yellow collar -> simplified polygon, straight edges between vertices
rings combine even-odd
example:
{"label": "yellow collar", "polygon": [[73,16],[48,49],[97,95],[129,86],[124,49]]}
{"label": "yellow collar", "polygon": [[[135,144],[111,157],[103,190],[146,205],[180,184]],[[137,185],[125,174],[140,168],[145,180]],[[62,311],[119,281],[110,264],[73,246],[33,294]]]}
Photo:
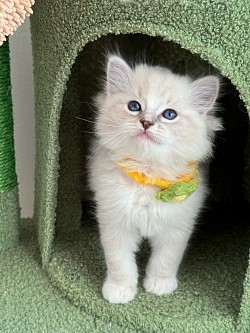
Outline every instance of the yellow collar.
{"label": "yellow collar", "polygon": [[[127,175],[138,183],[144,185],[158,186],[160,189],[156,194],[155,198],[164,202],[180,202],[187,199],[192,193],[196,191],[201,181],[198,170],[197,163],[193,162],[189,163],[188,165],[191,169],[190,173],[185,175],[179,175],[175,181],[170,181],[163,179],[155,177],[150,177],[141,172],[136,171],[132,171],[125,165],[121,162],[114,163],[121,168]],[[125,161],[131,160],[127,158],[122,161]]]}
{"label": "yellow collar", "polygon": [[[167,189],[176,184],[177,183],[187,183],[193,180],[198,173],[197,164],[198,163],[192,162],[191,162],[187,165],[192,168],[191,169],[190,173],[185,175],[179,175],[175,181],[170,181],[160,178],[147,176],[147,175],[141,172],[136,171],[132,171],[120,161],[115,163],[118,166],[131,178],[138,183],[144,185],[158,186],[162,189]],[[124,161],[130,160],[128,158],[123,160]]]}

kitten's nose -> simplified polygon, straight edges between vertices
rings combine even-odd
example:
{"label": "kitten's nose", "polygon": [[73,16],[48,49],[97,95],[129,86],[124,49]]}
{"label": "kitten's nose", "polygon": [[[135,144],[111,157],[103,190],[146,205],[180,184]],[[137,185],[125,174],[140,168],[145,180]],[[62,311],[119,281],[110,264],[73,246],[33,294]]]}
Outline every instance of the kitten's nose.
{"label": "kitten's nose", "polygon": [[147,130],[151,125],[152,127],[153,123],[147,120],[141,119],[140,121],[144,129]]}

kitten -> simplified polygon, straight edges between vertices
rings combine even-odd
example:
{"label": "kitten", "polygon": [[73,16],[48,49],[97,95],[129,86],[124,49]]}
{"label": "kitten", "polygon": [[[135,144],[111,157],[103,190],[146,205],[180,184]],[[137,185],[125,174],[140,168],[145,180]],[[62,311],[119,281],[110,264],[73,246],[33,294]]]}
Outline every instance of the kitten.
{"label": "kitten", "polygon": [[165,202],[156,198],[157,193],[161,190],[157,185],[143,185],[131,176],[130,172],[134,172],[140,179],[141,175],[149,181],[155,178],[175,183],[184,175],[191,175],[197,162],[200,175],[204,178],[200,163],[212,154],[212,141],[214,132],[221,129],[221,121],[214,116],[215,104],[219,88],[219,79],[215,76],[208,76],[192,81],[189,77],[176,75],[166,68],[149,66],[145,64],[140,64],[132,68],[118,55],[110,55],[108,59],[104,91],[98,94],[95,101],[98,111],[97,119],[95,125],[96,139],[90,159],[90,183],[95,195],[101,241],[104,251],[107,268],[107,276],[102,289],[103,297],[111,303],[126,303],[132,300],[136,294],[138,274],[135,259],[135,253],[142,238],[148,238],[152,251],[146,270],[146,276],[143,283],[145,290],[157,295],[169,294],[177,288],[177,272],[189,239],[194,227],[197,216],[203,204],[207,191],[204,179],[199,184],[197,189],[183,201],[176,200]]}

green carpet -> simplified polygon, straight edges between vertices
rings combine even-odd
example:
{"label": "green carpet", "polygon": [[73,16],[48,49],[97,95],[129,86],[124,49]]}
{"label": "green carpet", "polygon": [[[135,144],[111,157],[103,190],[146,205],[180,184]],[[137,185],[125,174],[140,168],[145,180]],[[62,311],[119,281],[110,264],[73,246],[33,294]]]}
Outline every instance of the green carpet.
{"label": "green carpet", "polygon": [[[207,333],[232,333],[236,332],[242,294],[242,286],[247,266],[250,237],[247,214],[243,214],[242,208],[233,208],[217,206],[203,214],[187,252],[179,274],[180,287],[173,295],[157,297],[144,292],[141,286],[141,280],[138,294],[133,302],[127,305],[111,305],[104,301],[101,294],[101,283],[105,273],[105,266],[95,221],[84,222],[81,231],[62,234],[57,241],[54,251],[54,257],[49,266],[52,282],[61,289],[62,293],[58,291],[57,287],[53,287],[46,273],[42,270],[39,250],[32,221],[22,220],[21,237],[19,247],[0,253],[1,270],[0,301],[0,332],[6,333],[19,332],[77,333],[84,332],[141,332],[156,333],[160,332]],[[143,273],[148,252],[147,244],[143,244],[138,259],[141,274]],[[68,296],[76,304],[81,304],[80,308],[73,305],[64,295]]]}
{"label": "green carpet", "polygon": [[62,333],[103,332],[105,333],[117,331],[115,325],[101,321],[97,314],[95,317],[88,314],[81,309],[76,307],[65,298],[52,285],[47,275],[41,268],[41,262],[36,235],[32,221],[23,219],[19,246],[4,252],[0,253],[0,260],[1,264],[0,275],[0,333]]}

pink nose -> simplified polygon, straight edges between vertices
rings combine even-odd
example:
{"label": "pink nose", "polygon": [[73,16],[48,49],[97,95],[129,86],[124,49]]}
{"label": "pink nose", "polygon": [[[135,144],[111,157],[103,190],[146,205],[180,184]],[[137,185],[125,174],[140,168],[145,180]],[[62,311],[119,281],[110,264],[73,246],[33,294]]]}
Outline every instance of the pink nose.
{"label": "pink nose", "polygon": [[144,129],[145,130],[147,130],[151,125],[152,127],[153,123],[147,120],[141,119],[140,121]]}

